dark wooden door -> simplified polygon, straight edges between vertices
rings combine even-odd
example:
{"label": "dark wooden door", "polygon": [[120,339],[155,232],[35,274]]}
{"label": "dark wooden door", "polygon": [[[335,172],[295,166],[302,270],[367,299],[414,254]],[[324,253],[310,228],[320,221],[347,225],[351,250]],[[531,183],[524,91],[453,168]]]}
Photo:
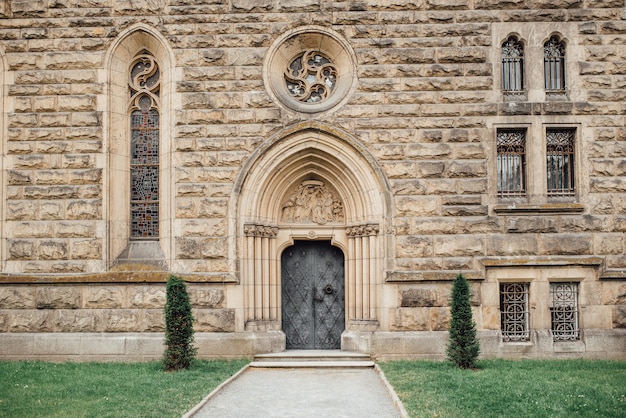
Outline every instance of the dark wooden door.
{"label": "dark wooden door", "polygon": [[341,334],[345,328],[344,279],[344,256],[340,249],[331,245],[329,241],[297,241],[283,252],[281,259],[282,283],[282,326],[286,336],[286,349],[339,349],[341,345]]}

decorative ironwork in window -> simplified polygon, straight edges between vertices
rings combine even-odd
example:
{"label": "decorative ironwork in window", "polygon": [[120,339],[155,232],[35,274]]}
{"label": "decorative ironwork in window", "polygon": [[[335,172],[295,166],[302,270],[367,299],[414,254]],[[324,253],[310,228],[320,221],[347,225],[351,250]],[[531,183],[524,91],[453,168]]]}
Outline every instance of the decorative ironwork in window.
{"label": "decorative ironwork in window", "polygon": [[504,341],[527,341],[529,338],[529,321],[528,298],[528,283],[505,283],[500,285],[501,332]]}
{"label": "decorative ironwork in window", "polygon": [[306,50],[291,61],[289,68],[285,70],[285,81],[289,92],[296,100],[307,103],[314,103],[321,102],[327,99],[333,91],[337,82],[337,70],[327,57],[321,53],[313,50]]}
{"label": "decorative ironwork in window", "polygon": [[571,282],[569,283],[550,283],[550,305],[552,328],[552,332],[554,341],[573,341],[579,339],[578,314],[577,298],[578,292],[578,283]]}
{"label": "decorative ironwork in window", "polygon": [[523,44],[516,39],[515,37],[511,36],[502,44],[502,91],[508,94],[521,94],[524,90],[524,53]]}
{"label": "decorative ironwork in window", "polygon": [[526,190],[526,154],[525,150],[526,140],[526,133],[525,129],[518,129],[512,130],[509,129],[505,130],[498,130],[496,142],[497,150],[497,186],[498,196],[503,197],[525,196]]}
{"label": "decorative ironwork in window", "polygon": [[575,129],[548,129],[546,132],[547,185],[547,192],[548,196],[573,196],[575,193],[574,168],[575,164],[574,144],[575,140]]}
{"label": "decorative ironwork in window", "polygon": [[552,36],[544,45],[544,77],[545,89],[547,93],[558,94],[563,94],[565,90],[565,46],[563,42],[561,42],[557,36]]}
{"label": "decorative ironwork in window", "polygon": [[160,73],[157,63],[151,55],[144,53],[134,60],[130,67],[129,87],[130,103],[130,115],[131,153],[130,168],[131,185],[130,197],[131,225],[130,238],[134,240],[149,239],[158,239],[159,235],[159,111]]}

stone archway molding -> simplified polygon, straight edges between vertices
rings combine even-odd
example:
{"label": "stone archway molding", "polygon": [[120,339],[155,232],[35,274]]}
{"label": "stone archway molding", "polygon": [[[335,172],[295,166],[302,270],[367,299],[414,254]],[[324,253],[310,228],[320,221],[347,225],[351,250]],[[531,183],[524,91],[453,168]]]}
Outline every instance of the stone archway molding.
{"label": "stone archway molding", "polygon": [[[389,259],[393,259],[390,226],[392,212],[391,191],[382,169],[366,148],[350,135],[342,130],[322,123],[309,121],[294,125],[277,133],[258,147],[245,164],[236,183],[231,203],[236,208],[237,220],[230,234],[237,237],[237,254],[241,255],[240,280],[244,287],[245,321],[247,330],[280,330],[280,251],[297,239],[329,239],[344,250],[346,257],[346,295],[347,329],[376,329],[378,325],[380,288]],[[332,198],[342,203],[342,216],[319,222],[312,218],[297,222],[289,216],[283,216],[284,203],[293,192],[303,185],[318,190],[332,189]]]}

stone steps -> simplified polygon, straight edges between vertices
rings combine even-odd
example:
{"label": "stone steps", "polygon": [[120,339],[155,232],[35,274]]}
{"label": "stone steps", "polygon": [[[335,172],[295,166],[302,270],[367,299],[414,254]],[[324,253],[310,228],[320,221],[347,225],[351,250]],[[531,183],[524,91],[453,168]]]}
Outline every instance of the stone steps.
{"label": "stone steps", "polygon": [[369,355],[360,353],[349,352],[338,350],[289,350],[277,353],[260,354],[256,355],[250,366],[258,368],[369,368],[374,367],[374,363]]}

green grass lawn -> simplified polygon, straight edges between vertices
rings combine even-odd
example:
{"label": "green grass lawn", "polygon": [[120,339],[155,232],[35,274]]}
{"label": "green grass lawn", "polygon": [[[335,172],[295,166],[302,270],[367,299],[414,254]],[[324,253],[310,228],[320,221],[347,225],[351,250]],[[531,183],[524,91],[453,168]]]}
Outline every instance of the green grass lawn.
{"label": "green grass lawn", "polygon": [[626,417],[626,362],[569,360],[557,361],[522,360],[516,361],[494,360],[479,361],[477,370],[462,370],[447,362],[407,361],[387,362],[380,364],[387,378],[395,389],[411,417],[565,417],[569,416],[594,417]]}
{"label": "green grass lawn", "polygon": [[217,386],[246,364],[247,360],[231,361],[197,361],[190,370],[168,373],[162,372],[160,362],[122,364],[118,363],[57,363],[35,362],[0,362],[0,417],[179,417],[200,401]]}

